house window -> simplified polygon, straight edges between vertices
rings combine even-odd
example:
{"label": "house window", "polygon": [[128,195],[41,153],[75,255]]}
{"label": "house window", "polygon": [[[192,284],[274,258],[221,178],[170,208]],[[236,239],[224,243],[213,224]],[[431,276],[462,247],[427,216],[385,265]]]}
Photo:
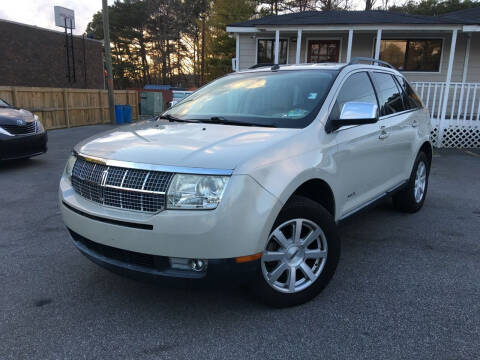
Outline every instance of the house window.
{"label": "house window", "polygon": [[[257,64],[274,64],[275,55],[274,57],[275,40],[274,39],[259,39],[258,42],[257,60]],[[288,43],[286,39],[280,39],[279,42],[280,47],[279,50],[279,64],[287,64],[287,47]]]}
{"label": "house window", "polygon": [[405,40],[389,39],[381,40],[380,59],[388,62],[400,70],[407,71],[415,71],[438,72],[440,69],[440,63],[442,47],[442,39],[411,39]]}

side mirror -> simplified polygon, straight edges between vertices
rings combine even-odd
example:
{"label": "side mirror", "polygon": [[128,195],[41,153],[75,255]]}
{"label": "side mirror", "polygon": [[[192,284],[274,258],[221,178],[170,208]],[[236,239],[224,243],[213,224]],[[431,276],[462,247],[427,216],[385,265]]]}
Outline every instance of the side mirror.
{"label": "side mirror", "polygon": [[329,133],[343,126],[352,125],[358,125],[374,123],[378,121],[378,117],[377,112],[378,108],[377,104],[372,103],[360,102],[348,102],[343,105],[340,115],[339,119],[329,119],[326,125],[325,130]]}

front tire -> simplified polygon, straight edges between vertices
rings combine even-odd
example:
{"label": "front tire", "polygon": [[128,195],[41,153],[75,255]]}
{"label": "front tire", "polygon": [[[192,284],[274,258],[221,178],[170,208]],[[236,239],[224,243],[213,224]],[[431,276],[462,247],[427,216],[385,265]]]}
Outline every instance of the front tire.
{"label": "front tire", "polygon": [[430,169],[430,163],[425,153],[424,152],[420,152],[417,157],[409,180],[405,188],[395,194],[392,198],[394,207],[401,212],[414,213],[421,209],[425,200],[428,187],[428,181]]}
{"label": "front tire", "polygon": [[283,208],[276,220],[259,264],[254,283],[254,290],[264,302],[273,307],[286,307],[298,305],[309,301],[321,292],[332,278],[338,263],[340,254],[340,242],[332,216],[319,204],[307,198],[295,195]]}

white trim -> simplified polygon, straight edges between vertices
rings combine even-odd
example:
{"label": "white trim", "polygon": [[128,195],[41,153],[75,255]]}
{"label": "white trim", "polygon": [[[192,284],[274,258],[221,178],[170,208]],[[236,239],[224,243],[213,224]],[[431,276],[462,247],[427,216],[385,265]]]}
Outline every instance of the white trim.
{"label": "white trim", "polygon": [[375,50],[374,59],[379,60],[380,56],[380,51],[382,35],[382,30],[380,27],[377,31],[376,40]]}
{"label": "white trim", "polygon": [[[429,74],[442,74],[443,63],[445,48],[446,38],[441,36],[400,36],[391,36],[389,35],[382,38],[381,40],[417,40],[415,39],[422,40],[422,39],[429,40],[441,40],[442,42],[441,50],[439,67],[439,71],[413,71],[397,70],[403,74],[419,75],[424,74],[428,75]],[[374,52],[376,40],[376,37],[374,37],[372,47],[372,57],[374,56]]]}
{"label": "white trim", "polygon": [[480,25],[464,25],[462,30],[464,31],[462,32],[480,32]]}
{"label": "white trim", "polygon": [[[280,39],[280,31],[278,30],[276,30],[275,34],[274,53],[274,64],[278,64],[279,62],[279,57]],[[288,62],[288,50],[287,52],[287,64]],[[287,43],[287,48],[288,46],[288,41]]]}
{"label": "white trim", "polygon": [[[380,25],[350,25],[301,25],[295,26],[267,25],[247,26],[243,27],[227,26],[226,31],[230,33],[251,33],[266,32],[268,31],[273,32],[276,30],[295,32],[301,27],[303,31],[347,31],[351,29],[355,31],[377,31]],[[381,27],[384,31],[391,30],[409,31],[428,30],[440,31],[459,30],[466,32],[476,32],[480,31],[480,25],[451,25],[441,24],[437,25],[408,24],[404,25],[381,25]]]}
{"label": "white trim", "polygon": [[[255,37],[255,65],[259,64],[258,63],[258,40],[275,40],[275,37],[271,37],[265,36],[267,37]],[[289,64],[289,38],[287,37],[280,37],[279,40],[286,40],[287,42],[287,55],[286,64]]]}
{"label": "white trim", "polygon": [[349,25],[338,26],[338,25],[325,26],[319,25],[309,25],[287,26],[283,27],[279,25],[259,25],[256,27],[256,31],[274,32],[275,30],[295,32],[301,27],[304,32],[309,31],[347,31],[351,29],[355,31],[377,31],[380,27],[385,31],[393,30],[408,31],[429,30],[440,31],[462,30],[462,25],[422,25],[420,24],[398,25]]}
{"label": "white trim", "polygon": [[240,69],[240,65],[239,63],[240,57],[240,34],[238,33],[236,33],[236,59],[235,70],[237,73]]}
{"label": "white trim", "polygon": [[307,63],[308,59],[308,42],[312,40],[338,40],[340,41],[339,50],[339,63],[341,63],[342,56],[343,38],[344,37],[307,37],[305,38],[306,42],[306,45],[304,59],[304,63]]}
{"label": "white trim", "polygon": [[254,32],[252,33],[259,32],[259,30],[255,27],[235,27],[227,26],[226,28],[226,32],[235,33],[249,33]]}
{"label": "white trim", "polygon": [[466,83],[468,72],[469,61],[471,45],[471,40],[472,36],[471,34],[467,34],[466,52],[465,57],[463,72],[462,77],[462,83]]}
{"label": "white trim", "polygon": [[450,87],[454,58],[456,46],[457,36],[458,31],[455,29],[452,33],[450,49],[449,59],[446,78],[444,95],[440,120],[440,125],[438,138],[438,142],[441,146],[443,139],[443,134],[445,127],[445,117],[446,113]]}
{"label": "white trim", "polygon": [[347,52],[346,63],[349,63],[351,59],[352,48],[353,36],[353,30],[351,29],[350,28],[349,32],[347,48]]}
{"label": "white trim", "polygon": [[296,64],[300,64],[301,54],[302,34],[302,29],[298,29],[297,34],[296,54]]}

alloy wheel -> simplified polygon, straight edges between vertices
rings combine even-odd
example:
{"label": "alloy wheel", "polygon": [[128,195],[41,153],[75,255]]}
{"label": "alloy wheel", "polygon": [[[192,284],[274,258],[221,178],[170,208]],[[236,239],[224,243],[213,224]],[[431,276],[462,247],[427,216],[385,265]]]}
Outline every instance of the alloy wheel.
{"label": "alloy wheel", "polygon": [[274,229],[269,238],[267,246],[262,255],[261,260],[262,273],[268,284],[277,291],[285,293],[296,293],[305,289],[314,283],[323,271],[327,258],[328,249],[326,237],[319,225],[307,219],[297,218],[285,222]]}
{"label": "alloy wheel", "polygon": [[423,197],[425,192],[426,184],[427,169],[425,164],[422,160],[418,164],[418,165],[415,178],[414,191],[414,196],[416,203],[420,203]]}

